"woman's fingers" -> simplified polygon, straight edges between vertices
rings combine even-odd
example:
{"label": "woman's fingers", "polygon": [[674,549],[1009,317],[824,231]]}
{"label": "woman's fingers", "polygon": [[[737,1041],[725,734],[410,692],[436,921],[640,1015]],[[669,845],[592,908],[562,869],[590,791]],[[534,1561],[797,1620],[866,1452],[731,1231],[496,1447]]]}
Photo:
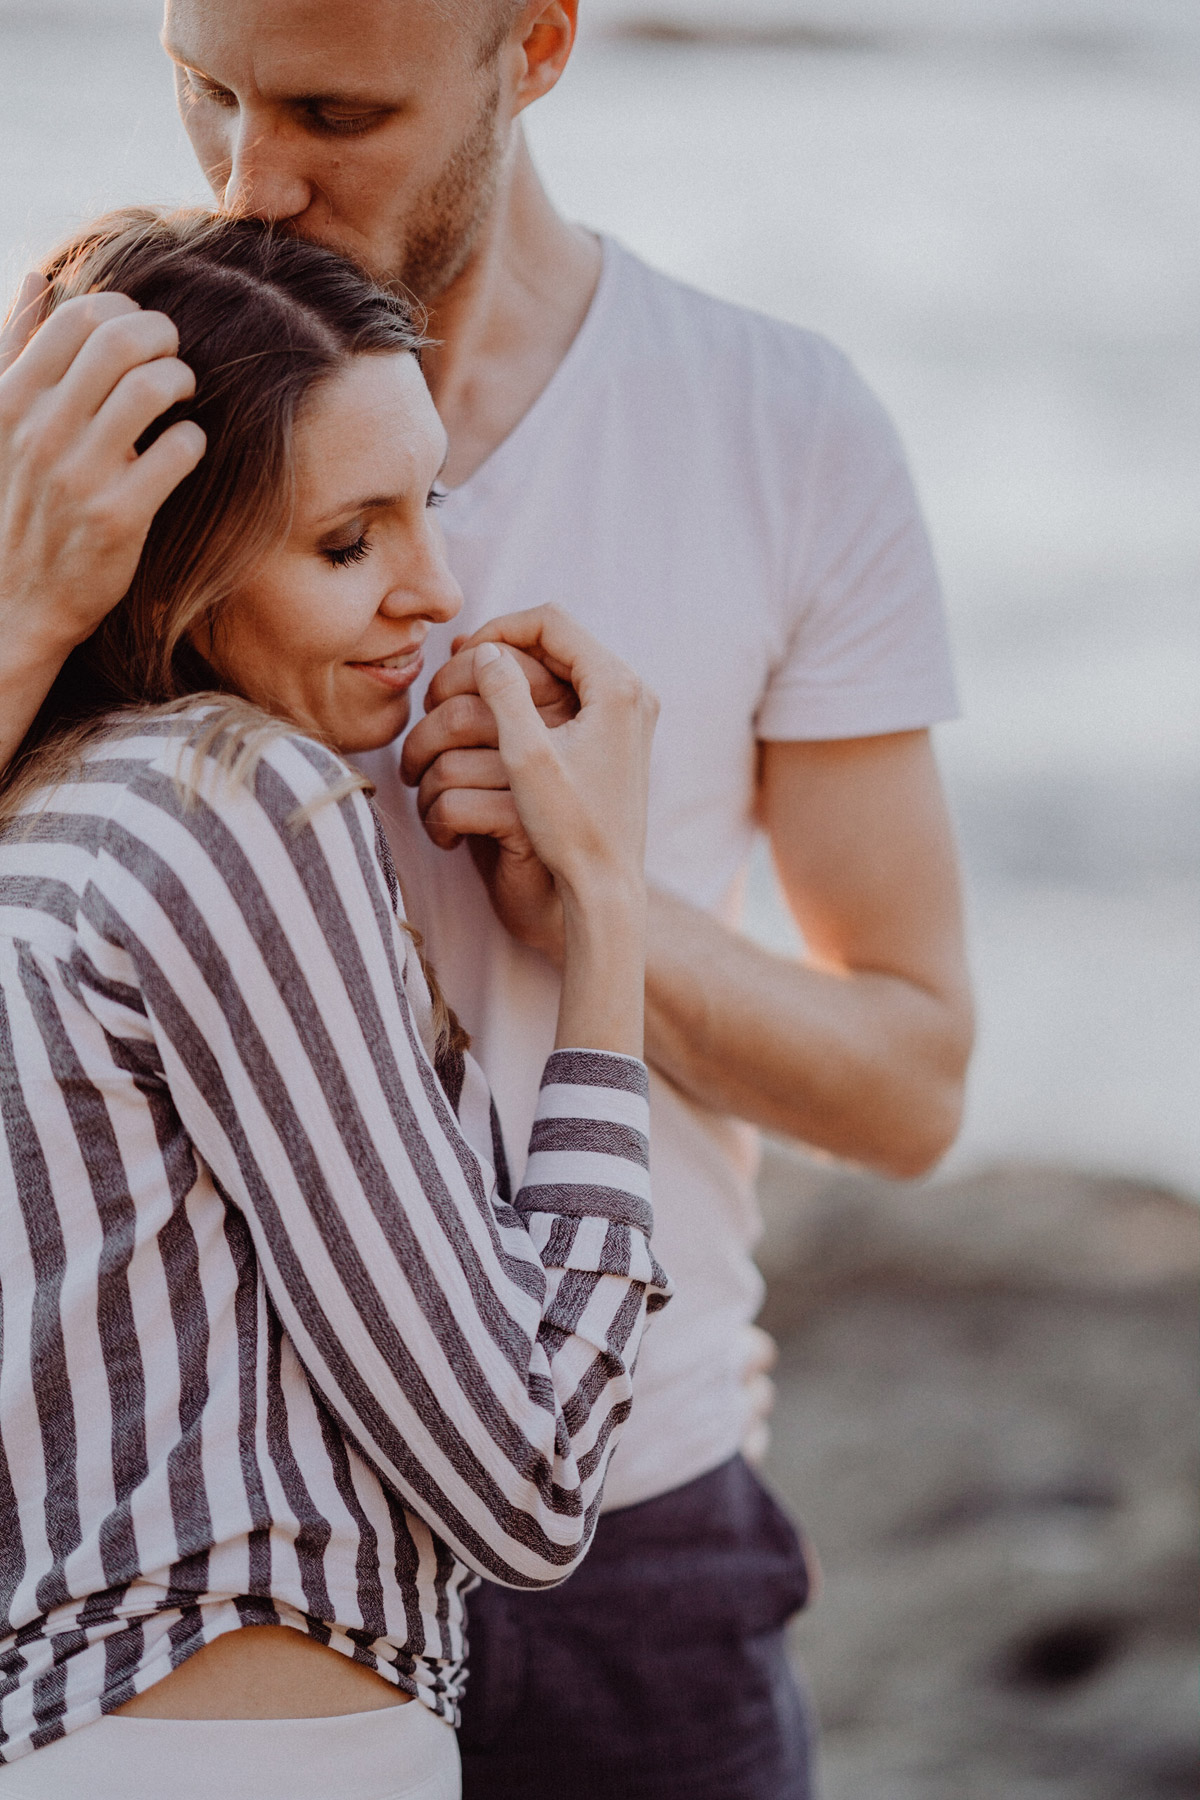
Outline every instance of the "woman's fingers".
{"label": "woman's fingers", "polygon": [[547,729],[538,715],[527,679],[513,656],[490,641],[474,651],[476,685],[481,698],[486,702],[496,721],[499,754],[509,776],[545,759],[547,750]]}
{"label": "woman's fingers", "polygon": [[505,615],[487,622],[466,640],[463,650],[473,649],[485,643],[500,643],[524,650],[545,664],[554,675],[574,688],[583,703],[587,703],[596,682],[608,674],[626,673],[624,665],[582,626],[560,607],[548,605]]}
{"label": "woman's fingers", "polygon": [[49,285],[44,276],[35,271],[27,274],[22,281],[12,307],[0,332],[0,375],[6,371],[25,348],[43,320],[49,295]]}
{"label": "woman's fingers", "polygon": [[408,786],[417,786],[426,772],[438,758],[452,750],[470,747],[494,748],[498,742],[495,718],[489,706],[475,691],[453,695],[416,723],[407,735],[402,749],[401,766],[402,777]]}
{"label": "woman's fingers", "polygon": [[[578,699],[570,686],[551,672],[542,661],[510,645],[511,653],[529,682],[535,704],[544,715],[551,709],[565,719],[578,711]],[[456,696],[476,692],[474,649],[461,647],[457,639],[454,653],[436,672],[426,692],[425,707],[427,713]],[[546,722],[560,722],[558,715]]]}

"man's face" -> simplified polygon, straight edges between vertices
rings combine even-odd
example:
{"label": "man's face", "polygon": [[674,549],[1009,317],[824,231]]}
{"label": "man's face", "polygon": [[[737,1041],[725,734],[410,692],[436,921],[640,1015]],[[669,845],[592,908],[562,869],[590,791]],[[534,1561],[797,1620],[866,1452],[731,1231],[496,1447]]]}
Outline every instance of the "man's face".
{"label": "man's face", "polygon": [[[511,135],[511,100],[504,88],[504,59],[483,56],[488,8],[477,0],[168,0],[164,40],[175,65],[177,94],[184,125],[220,206],[287,222],[299,233],[354,258],[380,280],[401,284],[425,302],[434,302],[464,268],[490,207]],[[504,17],[503,0],[498,0],[490,17]]]}

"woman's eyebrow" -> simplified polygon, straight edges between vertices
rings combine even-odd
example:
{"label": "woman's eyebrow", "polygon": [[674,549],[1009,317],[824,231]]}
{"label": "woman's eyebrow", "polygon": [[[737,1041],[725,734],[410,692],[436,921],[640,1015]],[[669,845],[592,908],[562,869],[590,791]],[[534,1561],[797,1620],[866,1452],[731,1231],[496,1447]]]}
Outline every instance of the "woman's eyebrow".
{"label": "woman's eyebrow", "polygon": [[[384,510],[401,504],[406,496],[402,493],[387,495],[378,495],[347,501],[328,512],[315,522],[318,527],[328,526],[366,511]],[[440,480],[449,459],[449,446],[433,479],[434,483]]]}
{"label": "woman's eyebrow", "polygon": [[404,498],[403,494],[371,496],[359,499],[349,500],[333,509],[315,522],[319,527],[333,524],[345,519],[351,518],[362,512],[384,510],[400,504]]}

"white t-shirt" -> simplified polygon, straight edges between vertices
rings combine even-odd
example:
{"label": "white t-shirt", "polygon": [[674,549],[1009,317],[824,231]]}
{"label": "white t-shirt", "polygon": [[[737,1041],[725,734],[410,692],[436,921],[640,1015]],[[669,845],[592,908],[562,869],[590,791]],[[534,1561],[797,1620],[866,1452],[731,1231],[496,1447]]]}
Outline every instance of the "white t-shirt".
{"label": "white t-shirt", "polygon": [[[756,740],[838,739],[922,727],[954,714],[955,698],[937,580],[900,446],[883,411],[842,355],[822,338],[707,297],[657,273],[609,240],[592,308],[567,356],[530,412],[476,473],[446,498],[441,516],[466,605],[457,621],[431,632],[426,666],[437,668],[453,636],[505,611],[556,601],[639,671],[663,702],[654,747],[647,868],[650,880],[735,925],[752,838]],[[750,1127],[696,1108],[656,1077],[651,1102],[655,1248],[675,1284],[675,1297],[647,1334],[636,1376],[634,1412],[611,1466],[605,1504],[628,1505],[685,1483],[737,1452],[746,1421],[742,1368],[762,1286],[751,1255],[759,1226],[753,1190],[758,1140]],[[495,1092],[516,1180],[555,1026],[558,977],[541,957],[513,943],[495,920],[466,848],[440,853],[425,839],[393,748],[362,760],[377,784],[408,906]]]}

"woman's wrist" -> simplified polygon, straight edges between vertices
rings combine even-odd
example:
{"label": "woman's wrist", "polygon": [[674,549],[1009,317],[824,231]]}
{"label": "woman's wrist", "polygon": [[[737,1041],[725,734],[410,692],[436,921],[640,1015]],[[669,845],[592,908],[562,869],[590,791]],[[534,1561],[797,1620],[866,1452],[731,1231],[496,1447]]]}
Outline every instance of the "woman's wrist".
{"label": "woman's wrist", "polygon": [[640,1057],[644,1048],[644,1008],[646,905],[644,884],[638,880],[623,883],[613,879],[588,896],[571,893],[563,895],[563,969],[556,1047],[587,1047]]}

